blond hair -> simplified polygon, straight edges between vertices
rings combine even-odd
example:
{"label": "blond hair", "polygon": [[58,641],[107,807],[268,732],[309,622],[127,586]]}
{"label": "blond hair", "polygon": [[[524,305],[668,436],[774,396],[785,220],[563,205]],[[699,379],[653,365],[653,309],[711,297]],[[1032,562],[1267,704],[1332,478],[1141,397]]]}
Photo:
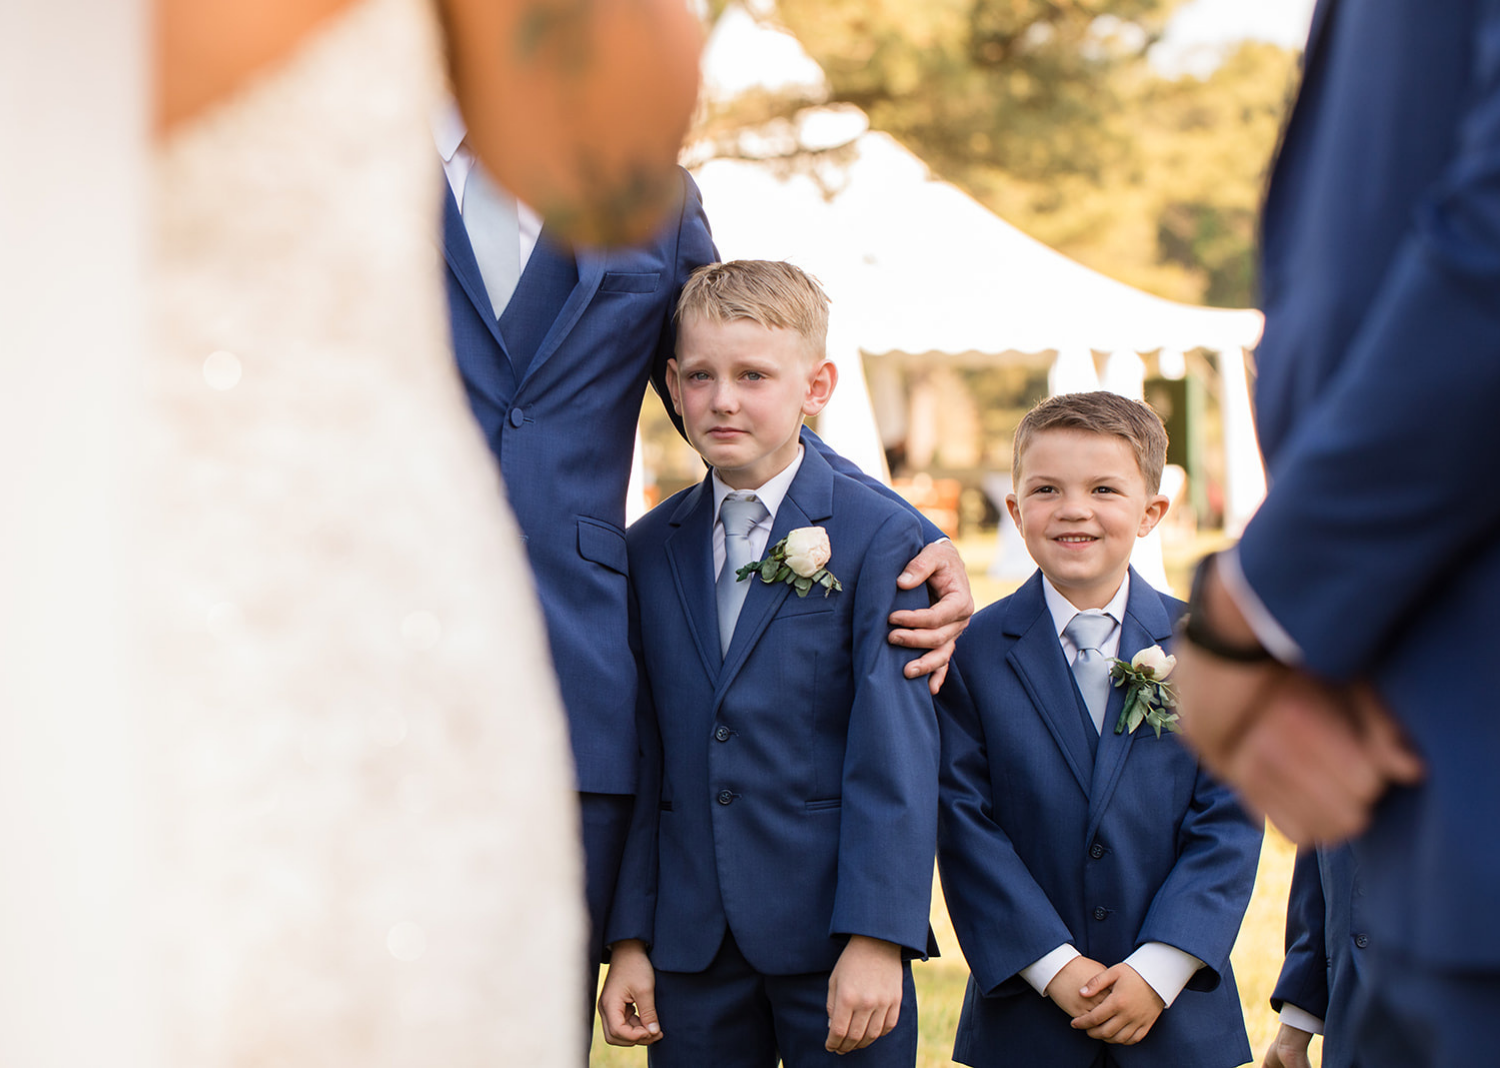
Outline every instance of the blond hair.
{"label": "blond hair", "polygon": [[764,327],[790,330],[803,338],[811,354],[818,359],[825,358],[829,308],[829,299],[815,279],[796,266],[782,261],[739,260],[697,267],[684,286],[676,307],[676,322],[704,321],[720,324],[736,320],[750,320]]}
{"label": "blond hair", "polygon": [[1041,401],[1024,416],[1015,433],[1013,444],[1012,478],[1019,486],[1024,452],[1035,435],[1048,430],[1067,429],[1122,438],[1130,445],[1145,483],[1148,495],[1155,495],[1159,490],[1168,442],[1166,430],[1158,414],[1145,403],[1106,391],[1061,394]]}

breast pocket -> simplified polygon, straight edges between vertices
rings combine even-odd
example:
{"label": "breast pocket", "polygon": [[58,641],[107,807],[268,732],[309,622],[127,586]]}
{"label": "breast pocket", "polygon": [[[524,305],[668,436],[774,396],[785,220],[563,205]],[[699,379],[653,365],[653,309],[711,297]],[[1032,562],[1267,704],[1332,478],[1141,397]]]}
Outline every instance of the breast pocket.
{"label": "breast pocket", "polygon": [[587,517],[578,517],[578,551],[583,558],[599,564],[621,575],[628,575],[628,558],[624,533],[613,525]]}
{"label": "breast pocket", "polygon": [[640,272],[611,271],[603,275],[599,288],[599,292],[640,293],[651,293],[656,291],[660,283],[661,272]]}

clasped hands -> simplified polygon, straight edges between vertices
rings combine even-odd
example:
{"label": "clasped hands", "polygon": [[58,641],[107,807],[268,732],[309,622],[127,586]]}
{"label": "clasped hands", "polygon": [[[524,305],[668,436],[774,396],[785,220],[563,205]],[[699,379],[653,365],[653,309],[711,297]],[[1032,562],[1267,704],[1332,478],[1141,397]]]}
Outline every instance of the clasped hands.
{"label": "clasped hands", "polygon": [[[1270,660],[1245,664],[1219,658],[1184,640],[1174,648],[1182,734],[1212,772],[1234,788],[1246,805],[1268,817],[1289,838],[1300,845],[1341,841],[1364,831],[1376,801],[1392,785],[1410,785],[1422,779],[1423,765],[1408,745],[1394,719],[1368,684],[1329,685],[1298,669]],[[1214,632],[1239,645],[1255,645],[1254,633],[1213,570],[1206,576],[1201,605]]]}
{"label": "clasped hands", "polygon": [[1108,968],[1096,961],[1080,955],[1069,961],[1048,984],[1046,991],[1048,997],[1072,1018],[1072,1028],[1086,1032],[1089,1037],[1114,1044],[1129,1045],[1140,1042],[1149,1032],[1165,1006],[1163,1000],[1132,966],[1123,962]]}

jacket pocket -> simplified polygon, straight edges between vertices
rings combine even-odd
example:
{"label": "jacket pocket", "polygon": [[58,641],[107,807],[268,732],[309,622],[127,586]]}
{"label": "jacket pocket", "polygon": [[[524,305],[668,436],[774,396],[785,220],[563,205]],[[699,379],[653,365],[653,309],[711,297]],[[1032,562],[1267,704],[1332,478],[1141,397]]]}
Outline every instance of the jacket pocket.
{"label": "jacket pocket", "polygon": [[604,273],[599,288],[599,292],[644,293],[656,292],[660,282],[661,272],[630,272],[616,271]]}
{"label": "jacket pocket", "polygon": [[628,575],[628,558],[624,534],[613,525],[587,517],[578,517],[578,551],[583,558],[600,564],[622,575]]}
{"label": "jacket pocket", "polygon": [[833,797],[806,801],[805,806],[807,811],[812,812],[837,809],[841,808],[842,801],[841,797]]}

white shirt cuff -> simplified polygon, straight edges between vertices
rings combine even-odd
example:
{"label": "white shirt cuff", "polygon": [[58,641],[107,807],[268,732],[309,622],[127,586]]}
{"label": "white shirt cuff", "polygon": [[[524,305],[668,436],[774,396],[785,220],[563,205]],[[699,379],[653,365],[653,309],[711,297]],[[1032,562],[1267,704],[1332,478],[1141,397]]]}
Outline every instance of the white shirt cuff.
{"label": "white shirt cuff", "polygon": [[1021,971],[1021,976],[1039,995],[1046,996],[1046,991],[1051,982],[1066,965],[1082,954],[1070,944],[1065,944],[1055,949]]}
{"label": "white shirt cuff", "polygon": [[1258,640],[1275,659],[1287,665],[1298,665],[1303,661],[1303,655],[1299,645],[1272,615],[1249,584],[1241,566],[1237,545],[1219,554],[1216,561],[1217,572],[1225,590],[1238,608]]}
{"label": "white shirt cuff", "polygon": [[1280,1022],[1293,1028],[1321,1036],[1324,1032],[1324,1021],[1310,1013],[1288,1002],[1283,1002],[1283,1006],[1279,1014]]}
{"label": "white shirt cuff", "polygon": [[1170,1007],[1195,972],[1204,966],[1204,962],[1192,955],[1175,947],[1159,942],[1148,942],[1135,950],[1125,961],[1147,982],[1163,1001],[1165,1007]]}

